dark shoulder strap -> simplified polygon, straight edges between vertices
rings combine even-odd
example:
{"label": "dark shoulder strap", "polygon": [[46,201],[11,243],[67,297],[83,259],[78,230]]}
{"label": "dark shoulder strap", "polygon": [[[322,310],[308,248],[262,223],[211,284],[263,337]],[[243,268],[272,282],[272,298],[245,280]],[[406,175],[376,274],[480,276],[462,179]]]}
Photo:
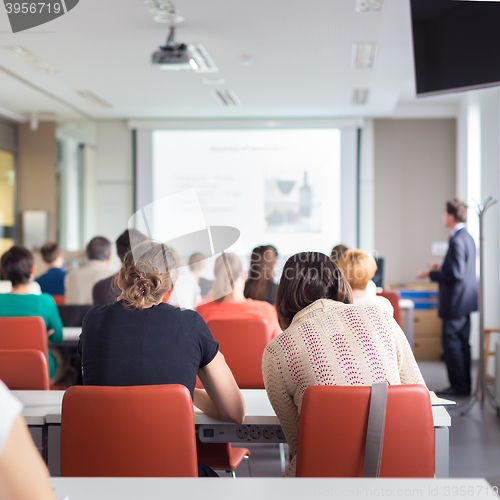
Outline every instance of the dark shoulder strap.
{"label": "dark shoulder strap", "polygon": [[376,383],[371,386],[370,406],[369,411],[365,451],[364,470],[364,477],[379,477],[382,454],[384,436],[388,387],[387,381],[382,383]]}

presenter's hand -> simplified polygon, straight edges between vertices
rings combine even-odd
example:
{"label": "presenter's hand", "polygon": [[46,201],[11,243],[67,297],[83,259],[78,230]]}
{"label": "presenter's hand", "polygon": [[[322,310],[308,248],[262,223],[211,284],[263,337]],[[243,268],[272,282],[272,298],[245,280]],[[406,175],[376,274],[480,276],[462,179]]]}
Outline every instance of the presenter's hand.
{"label": "presenter's hand", "polygon": [[441,263],[437,262],[433,262],[435,263],[431,263],[429,267],[430,269],[430,271],[439,271],[441,268]]}
{"label": "presenter's hand", "polygon": [[416,275],[416,279],[424,279],[429,278],[429,271],[427,270],[425,271],[419,271]]}

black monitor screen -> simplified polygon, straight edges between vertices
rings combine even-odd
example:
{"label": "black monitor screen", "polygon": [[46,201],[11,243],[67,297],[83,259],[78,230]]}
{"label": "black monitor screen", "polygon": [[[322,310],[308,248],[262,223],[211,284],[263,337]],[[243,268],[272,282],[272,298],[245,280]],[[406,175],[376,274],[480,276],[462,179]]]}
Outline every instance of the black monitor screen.
{"label": "black monitor screen", "polygon": [[495,1],[431,0],[411,0],[411,7],[416,84],[417,95],[431,94],[491,86],[500,84],[500,3]]}

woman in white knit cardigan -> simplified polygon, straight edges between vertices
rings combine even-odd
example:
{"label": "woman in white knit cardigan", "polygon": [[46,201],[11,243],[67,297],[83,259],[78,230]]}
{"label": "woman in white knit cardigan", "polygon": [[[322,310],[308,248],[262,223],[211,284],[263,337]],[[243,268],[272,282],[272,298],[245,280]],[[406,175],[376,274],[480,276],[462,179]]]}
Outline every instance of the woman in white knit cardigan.
{"label": "woman in white knit cardigan", "polygon": [[270,342],[264,351],[263,362],[263,372],[266,391],[286,436],[292,458],[286,476],[291,477],[295,476],[298,425],[303,396],[307,387],[314,385],[370,385],[376,382],[387,381],[392,385],[405,384],[425,384],[405,335],[392,317],[379,306],[352,305],[352,292],[341,271],[326,255],[318,252],[303,252],[290,257],[284,267],[276,298],[276,307],[280,326],[284,331]]}

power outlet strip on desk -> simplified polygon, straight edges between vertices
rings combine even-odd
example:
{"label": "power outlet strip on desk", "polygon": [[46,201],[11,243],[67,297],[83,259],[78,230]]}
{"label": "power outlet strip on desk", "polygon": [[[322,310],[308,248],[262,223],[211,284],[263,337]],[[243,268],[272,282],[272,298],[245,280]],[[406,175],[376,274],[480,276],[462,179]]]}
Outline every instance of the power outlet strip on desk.
{"label": "power outlet strip on desk", "polygon": [[212,443],[227,443],[250,442],[285,443],[286,441],[282,428],[278,425],[243,425],[225,424],[209,425],[201,424],[197,426],[198,437],[201,442]]}

